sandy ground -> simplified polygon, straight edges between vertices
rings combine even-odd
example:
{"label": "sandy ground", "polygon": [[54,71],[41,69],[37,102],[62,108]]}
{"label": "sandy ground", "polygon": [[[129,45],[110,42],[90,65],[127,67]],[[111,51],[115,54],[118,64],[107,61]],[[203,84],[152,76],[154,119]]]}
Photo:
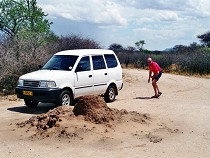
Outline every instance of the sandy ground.
{"label": "sandy ground", "polygon": [[[100,157],[121,158],[150,158],[158,157],[169,158],[210,158],[210,99],[209,95],[210,91],[210,79],[181,76],[168,74],[164,73],[158,84],[163,94],[157,99],[150,99],[153,94],[152,85],[147,83],[148,72],[144,70],[133,70],[123,69],[124,79],[124,86],[117,97],[115,102],[107,104],[109,108],[115,108],[119,110],[124,109],[133,115],[132,111],[138,112],[133,118],[129,116],[125,115],[121,121],[102,124],[96,124],[86,121],[80,117],[74,117],[68,120],[63,121],[62,127],[73,133],[63,136],[56,135],[54,128],[48,131],[48,135],[43,137],[37,136],[35,128],[30,126],[19,128],[16,123],[24,122],[33,116],[37,116],[57,107],[51,104],[39,104],[35,110],[26,108],[22,100],[17,100],[13,97],[1,98],[0,103],[0,158],[12,158],[25,157],[29,158],[62,157],[72,157],[76,158],[87,157],[96,158]],[[141,120],[142,116],[146,116],[150,119]]]}

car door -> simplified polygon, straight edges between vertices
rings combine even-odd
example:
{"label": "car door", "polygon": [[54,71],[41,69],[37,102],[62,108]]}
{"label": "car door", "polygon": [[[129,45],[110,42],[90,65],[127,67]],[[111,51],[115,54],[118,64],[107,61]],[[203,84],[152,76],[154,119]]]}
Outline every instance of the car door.
{"label": "car door", "polygon": [[89,56],[85,56],[83,57],[82,57],[77,66],[75,70],[75,97],[76,97],[93,93],[93,74],[91,69],[90,58]]}
{"label": "car door", "polygon": [[107,84],[109,79],[108,74],[108,72],[105,64],[103,55],[94,55],[92,56],[93,68],[93,78],[94,76],[93,80],[94,92],[98,94],[99,93],[105,93],[105,92],[107,88]]}

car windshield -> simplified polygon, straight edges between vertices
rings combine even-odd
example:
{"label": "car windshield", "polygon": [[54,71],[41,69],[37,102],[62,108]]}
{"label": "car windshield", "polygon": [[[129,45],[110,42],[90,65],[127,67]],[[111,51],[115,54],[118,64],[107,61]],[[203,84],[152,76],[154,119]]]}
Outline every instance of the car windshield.
{"label": "car windshield", "polygon": [[78,57],[79,56],[67,55],[55,55],[43,66],[42,70],[67,70],[67,71],[72,69]]}

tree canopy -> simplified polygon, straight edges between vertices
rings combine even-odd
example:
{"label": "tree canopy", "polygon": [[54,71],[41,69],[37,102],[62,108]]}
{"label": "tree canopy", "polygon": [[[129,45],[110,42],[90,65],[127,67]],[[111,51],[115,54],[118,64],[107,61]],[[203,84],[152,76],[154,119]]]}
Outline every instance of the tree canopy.
{"label": "tree canopy", "polygon": [[141,41],[137,41],[135,44],[137,48],[139,51],[143,51],[143,45],[146,44],[144,40],[139,40]]}
{"label": "tree canopy", "polygon": [[123,50],[124,49],[122,45],[120,44],[114,43],[110,45],[108,49],[111,50],[112,50],[116,53],[117,53]]}
{"label": "tree canopy", "polygon": [[197,38],[199,38],[202,44],[206,47],[210,47],[210,31],[201,35],[198,35]]}
{"label": "tree canopy", "polygon": [[25,31],[41,33],[44,33],[49,32],[51,23],[46,19],[44,18],[48,15],[45,15],[41,8],[38,7],[37,4],[36,0],[2,0],[0,3],[0,30],[10,37],[14,37],[15,36],[20,32],[24,30]]}

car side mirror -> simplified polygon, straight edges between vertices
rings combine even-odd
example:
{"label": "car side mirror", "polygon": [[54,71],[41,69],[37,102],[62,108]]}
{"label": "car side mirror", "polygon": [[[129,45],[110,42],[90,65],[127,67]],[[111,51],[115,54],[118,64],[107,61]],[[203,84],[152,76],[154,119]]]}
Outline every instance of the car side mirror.
{"label": "car side mirror", "polygon": [[70,65],[69,70],[72,70],[73,67],[71,66]]}

